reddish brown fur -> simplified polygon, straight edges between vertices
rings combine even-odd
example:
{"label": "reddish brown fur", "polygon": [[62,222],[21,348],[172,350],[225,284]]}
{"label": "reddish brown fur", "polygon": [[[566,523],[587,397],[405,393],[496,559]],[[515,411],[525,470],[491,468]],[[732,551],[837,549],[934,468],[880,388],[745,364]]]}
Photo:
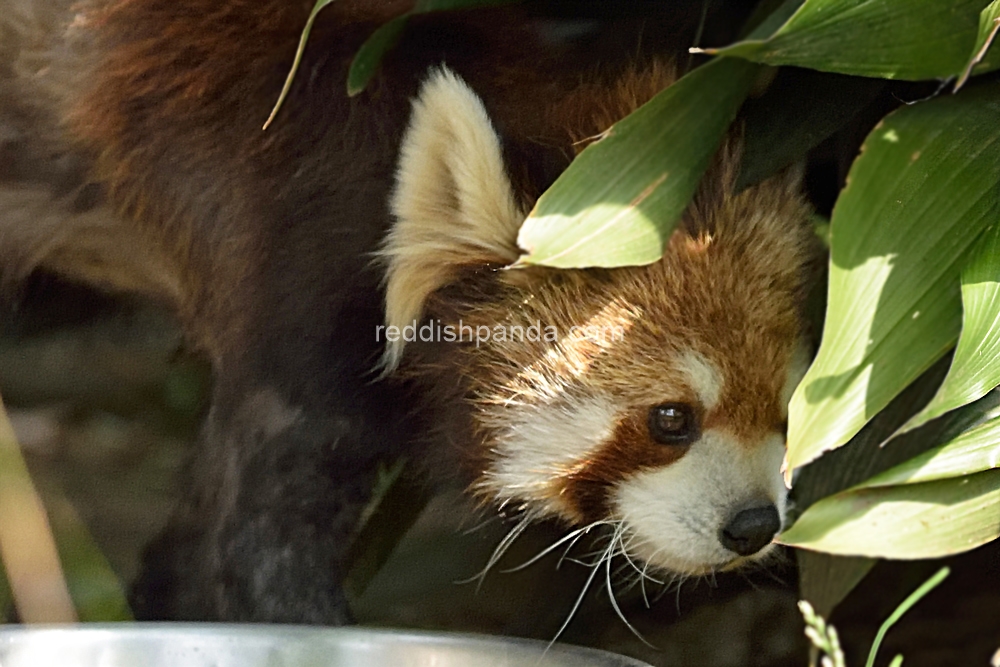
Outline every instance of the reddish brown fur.
{"label": "reddish brown fur", "polygon": [[[260,130],[281,85],[312,2],[254,1],[96,0],[85,4],[75,21],[76,41],[91,43],[89,73],[66,98],[63,117],[76,143],[96,156],[95,176],[103,182],[119,213],[139,223],[131,232],[159,259],[152,263],[168,276],[135,278],[108,253],[103,256],[108,281],[126,287],[153,282],[180,285],[177,306],[195,339],[216,355],[231,349],[254,323],[245,321],[248,303],[234,308],[231,300],[242,297],[218,289],[252,282],[266,242],[250,224],[233,225],[235,217],[253,218],[254,201],[278,198],[296,164],[286,161],[303,142],[317,141],[322,130],[304,127],[305,88],[317,86],[310,69],[317,62],[335,61],[319,84],[340,95],[347,58],[385,17],[398,14],[407,2],[334,4],[320,15],[291,98],[268,133]],[[492,113],[514,140],[511,171],[527,192],[539,178],[519,156],[529,149],[522,138],[569,156],[565,122],[567,114],[589,123],[586,113],[572,107],[550,117],[537,111],[566,94],[579,80],[574,73],[553,78],[541,61],[529,35],[518,36],[516,26],[480,48],[502,64],[491,70],[476,65],[461,72],[486,97]],[[214,178],[225,163],[226,206],[247,211],[230,211],[208,227],[203,207],[185,202],[187,184]],[[391,103],[398,119],[405,110],[405,95],[385,95],[382,78],[377,78],[345,117],[332,122],[361,124],[360,114],[380,114]],[[198,149],[185,151],[175,176],[151,169],[176,153],[178,141]],[[467,17],[465,23],[487,27],[491,36],[497,19],[488,12]],[[386,80],[398,69],[391,58],[384,66]],[[331,37],[341,43],[333,55],[325,52]],[[406,45],[399,46],[398,63],[407,61]],[[393,143],[391,124],[379,141]],[[516,10],[502,10],[499,20],[508,21]],[[529,61],[540,68],[527,70],[515,64]],[[203,323],[225,322],[226,340],[216,325]],[[413,19],[411,33],[419,34],[419,20]],[[404,74],[416,85],[416,72]],[[588,104],[582,97],[569,107]]]}
{"label": "reddish brown fur", "polygon": [[641,67],[633,65],[609,81],[584,81],[551,109],[551,115],[555,124],[566,129],[574,149],[577,154],[594,141],[600,138],[610,127],[649,100],[676,80],[678,76],[674,64],[659,60],[655,60]]}
{"label": "reddish brown fur", "polygon": [[[271,130],[260,131],[281,86],[312,0],[85,0],[70,32],[73,59],[54,48],[51,78],[53,125],[68,128],[60,141],[89,163],[85,178],[108,194],[108,205],[95,208],[107,238],[85,247],[86,219],[68,216],[54,246],[30,255],[32,263],[104,284],[168,298],[193,342],[211,354],[216,380],[193,488],[162,541],[163,553],[178,553],[146,567],[147,614],[156,617],[339,623],[347,619],[339,588],[349,528],[367,499],[377,460],[424,447],[424,434],[442,449],[460,449],[471,480],[497,456],[491,449],[509,404],[536,404],[575,386],[619,396],[632,410],[608,444],[551,486],[568,501],[570,518],[585,519],[603,510],[605,487],[644,467],[667,464],[678,453],[652,447],[639,415],[664,400],[696,401],[682,374],[664,360],[682,348],[700,350],[721,368],[727,390],[704,423],[729,429],[749,446],[782,419],[777,376],[799,331],[797,310],[808,231],[769,223],[766,216],[800,219],[806,210],[791,180],[778,179],[736,196],[730,192],[737,159],[733,151],[723,153],[661,263],[611,271],[500,270],[489,266],[462,267],[459,280],[432,297],[427,314],[446,322],[552,324],[563,330],[597,316],[628,326],[625,340],[610,347],[584,337],[551,343],[415,348],[409,371],[427,392],[418,398],[403,384],[372,384],[367,374],[381,350],[370,335],[381,318],[379,275],[369,258],[389,226],[386,204],[410,100],[429,67],[444,59],[479,93],[505,139],[509,171],[527,204],[582,145],[667,83],[672,75],[662,64],[632,71],[612,87],[577,52],[541,46],[515,7],[458,15],[416,17],[366,92],[350,101],[342,94],[348,61],[375,26],[409,5],[401,0],[334,2],[318,23],[290,96]],[[662,396],[661,386],[675,387],[676,395]]]}
{"label": "reddish brown fur", "polygon": [[[491,429],[505,426],[504,410],[512,403],[541,403],[554,392],[580,387],[624,399],[639,414],[666,400],[699,404],[685,377],[674,369],[674,359],[685,350],[698,351],[720,368],[724,389],[717,406],[703,415],[703,427],[725,429],[749,448],[780,429],[785,416],[781,398],[789,363],[801,334],[801,303],[816,244],[805,222],[809,213],[793,175],[778,177],[734,196],[731,192],[739,154],[728,147],[711,172],[662,260],[646,267],[577,271],[531,268],[478,274],[479,287],[466,286],[458,300],[466,306],[432,305],[430,315],[448,323],[462,322],[473,325],[549,323],[563,331],[597,317],[609,304],[616,318],[627,323],[624,341],[603,347],[588,339],[559,347],[546,342],[489,343],[478,349],[468,345],[452,363],[459,364],[459,375],[467,379],[464,389],[480,406],[483,446],[488,453],[495,434]],[[590,469],[570,471],[556,487],[571,502],[576,516],[591,517],[603,502],[597,479],[612,483],[654,464],[659,456],[649,457],[650,439],[641,429],[620,423],[617,437],[591,460]],[[650,390],[659,387],[676,387],[673,396]],[[545,361],[551,350],[559,351],[556,359]],[[432,383],[441,381],[431,366]]]}
{"label": "reddish brown fur", "polygon": [[[801,302],[818,247],[806,223],[808,212],[795,173],[782,175],[739,194],[732,193],[740,158],[735,138],[722,149],[661,261],[648,266],[610,270],[566,271],[535,267],[498,271],[486,268],[468,273],[430,302],[428,317],[454,326],[459,321],[472,326],[552,324],[562,332],[599,316],[606,307],[627,326],[625,340],[607,347],[587,338],[560,342],[489,343],[440,358],[423,348],[411,365],[418,375],[428,374],[435,393],[451,385],[458,393],[432,399],[435,404],[461,406],[466,400],[477,404],[476,417],[447,421],[449,430],[463,424],[462,435],[442,434],[446,439],[480,441],[480,455],[470,459],[473,471],[487,468],[497,455],[494,443],[510,405],[541,403],[576,387],[625,399],[633,412],[619,424],[614,438],[580,468],[566,471],[562,479],[553,481],[552,492],[567,501],[567,515],[593,521],[606,511],[606,495],[616,483],[643,470],[670,463],[683,455],[683,450],[653,444],[640,417],[652,406],[669,400],[701,405],[683,376],[673,366],[673,359],[686,349],[699,352],[719,368],[724,389],[717,406],[701,415],[702,427],[727,431],[746,447],[753,447],[783,427],[785,405],[781,404],[787,368],[801,335]],[[617,85],[582,86],[553,107],[551,116],[574,121],[565,127],[578,147],[672,82],[673,68],[656,63],[645,71],[629,70]],[[495,489],[479,487],[485,501],[492,500]],[[672,396],[649,389],[674,386]],[[444,379],[457,376],[465,379],[457,386]]]}

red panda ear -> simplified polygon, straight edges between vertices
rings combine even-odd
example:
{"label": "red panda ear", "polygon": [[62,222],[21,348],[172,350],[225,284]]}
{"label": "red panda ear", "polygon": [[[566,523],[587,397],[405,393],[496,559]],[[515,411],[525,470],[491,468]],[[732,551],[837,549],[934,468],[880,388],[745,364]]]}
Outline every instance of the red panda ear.
{"label": "red panda ear", "polygon": [[[386,266],[386,325],[402,327],[421,318],[428,296],[453,280],[461,267],[490,263],[512,263],[519,255],[515,238],[526,214],[519,207],[505,169],[500,141],[480,99],[459,77],[446,68],[433,71],[420,90],[402,146],[391,209],[396,221],[379,252]],[[398,365],[403,347],[402,341],[389,345],[382,361],[387,371]]]}

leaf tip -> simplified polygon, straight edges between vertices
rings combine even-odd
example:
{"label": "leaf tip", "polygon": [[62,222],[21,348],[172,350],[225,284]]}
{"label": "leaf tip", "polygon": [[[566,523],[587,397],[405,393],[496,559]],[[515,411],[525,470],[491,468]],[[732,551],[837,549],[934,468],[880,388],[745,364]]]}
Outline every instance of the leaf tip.
{"label": "leaf tip", "polygon": [[787,450],[783,457],[780,471],[785,487],[790,490],[792,487],[792,470],[789,466]]}

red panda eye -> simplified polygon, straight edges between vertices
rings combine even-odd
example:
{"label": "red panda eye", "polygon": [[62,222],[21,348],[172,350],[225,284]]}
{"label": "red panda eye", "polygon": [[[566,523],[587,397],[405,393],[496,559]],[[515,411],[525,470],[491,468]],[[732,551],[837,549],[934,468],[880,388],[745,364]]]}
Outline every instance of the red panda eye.
{"label": "red panda eye", "polygon": [[658,443],[675,445],[680,444],[689,444],[698,438],[699,432],[696,416],[691,406],[683,403],[666,403],[651,407],[648,418],[648,427],[651,438]]}

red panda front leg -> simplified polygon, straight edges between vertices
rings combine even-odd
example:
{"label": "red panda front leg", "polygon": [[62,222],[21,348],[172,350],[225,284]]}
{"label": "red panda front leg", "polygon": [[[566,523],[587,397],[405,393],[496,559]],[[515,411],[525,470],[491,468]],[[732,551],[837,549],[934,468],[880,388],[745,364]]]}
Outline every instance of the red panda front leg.
{"label": "red panda front leg", "polygon": [[[404,438],[402,420],[387,413],[405,404],[405,398],[384,385],[369,389],[336,382],[337,372],[324,372],[325,386],[316,401],[291,383],[293,374],[253,373],[217,379],[211,408],[201,434],[200,450],[191,468],[193,487],[162,536],[147,550],[143,572],[133,590],[132,601],[138,618],[151,619],[343,624],[352,620],[342,589],[346,554],[359,514],[369,500],[377,464]],[[306,372],[304,366],[330,369],[329,352],[318,349],[304,356],[299,348],[298,362],[285,370]],[[267,359],[269,351],[249,352]]]}

